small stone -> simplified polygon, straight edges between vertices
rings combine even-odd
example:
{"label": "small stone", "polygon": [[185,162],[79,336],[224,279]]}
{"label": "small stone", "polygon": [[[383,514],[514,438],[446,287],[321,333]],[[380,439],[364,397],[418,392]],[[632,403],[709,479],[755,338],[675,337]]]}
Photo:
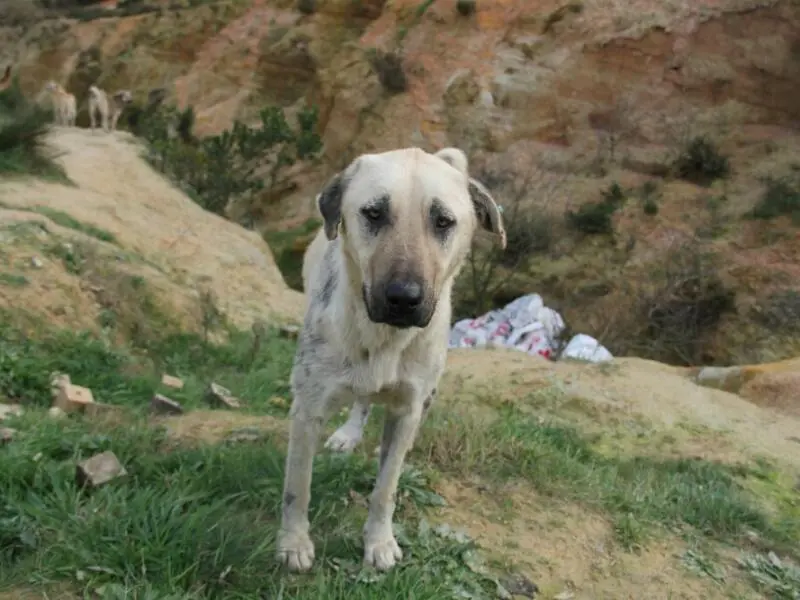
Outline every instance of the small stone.
{"label": "small stone", "polygon": [[35,256],[31,258],[31,266],[34,268],[38,269],[42,268],[43,264],[42,260]]}
{"label": "small stone", "polygon": [[0,445],[8,443],[12,441],[17,430],[11,428],[5,427],[0,427]]}
{"label": "small stone", "polygon": [[14,405],[0,404],[0,421],[10,417],[22,415],[23,411],[22,407],[18,405]]}
{"label": "small stone", "polygon": [[127,472],[114,453],[109,450],[93,456],[77,465],[76,472],[76,479],[79,486],[86,486],[97,487],[107,483],[117,478],[127,475]]}
{"label": "small stone", "polygon": [[177,402],[161,394],[156,394],[151,398],[150,408],[153,413],[160,414],[168,414],[173,415],[182,414],[184,411],[182,406]]}
{"label": "small stone", "polygon": [[300,330],[300,327],[293,325],[285,325],[280,327],[279,332],[282,337],[293,340],[298,338]]}
{"label": "small stone", "polygon": [[94,418],[103,417],[111,417],[117,415],[123,410],[121,406],[93,402],[85,404],[84,413],[86,416]]}
{"label": "small stone", "polygon": [[71,383],[70,376],[66,374],[57,372],[50,373],[50,380],[51,394],[54,401],[57,398],[62,388]]}
{"label": "small stone", "polygon": [[88,404],[94,403],[93,395],[89,388],[67,383],[60,388],[54,404],[66,413],[83,411]]}
{"label": "small stone", "polygon": [[225,441],[228,443],[255,442],[261,440],[264,436],[263,432],[255,428],[243,428],[241,429],[233,430],[226,436]]}
{"label": "small stone", "polygon": [[183,389],[184,383],[181,379],[167,374],[163,374],[161,382],[164,386],[179,390]]}
{"label": "small stone", "polygon": [[568,591],[563,591],[553,597],[553,600],[572,600],[574,599],[574,595],[572,592]]}
{"label": "small stone", "polygon": [[501,578],[500,582],[505,589],[513,596],[520,596],[531,599],[535,598],[539,591],[538,586],[525,576],[518,573],[510,575],[507,577]]}
{"label": "small stone", "polygon": [[237,398],[233,396],[229,390],[213,382],[212,381],[205,395],[207,401],[213,405],[221,405],[228,408],[241,408],[241,402]]}
{"label": "small stone", "polygon": [[52,406],[48,411],[48,415],[52,418],[56,419],[60,419],[66,417],[66,413],[62,409],[57,406]]}
{"label": "small stone", "polygon": [[288,406],[288,402],[285,398],[278,396],[274,396],[269,399],[270,404],[279,408],[285,408]]}

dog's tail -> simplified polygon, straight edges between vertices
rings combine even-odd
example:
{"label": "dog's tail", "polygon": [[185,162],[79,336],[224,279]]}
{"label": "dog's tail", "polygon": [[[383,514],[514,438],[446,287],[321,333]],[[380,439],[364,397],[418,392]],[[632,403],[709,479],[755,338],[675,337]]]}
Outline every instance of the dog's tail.
{"label": "dog's tail", "polygon": [[90,94],[99,100],[101,98],[102,94],[101,90],[94,85],[91,85],[88,90]]}

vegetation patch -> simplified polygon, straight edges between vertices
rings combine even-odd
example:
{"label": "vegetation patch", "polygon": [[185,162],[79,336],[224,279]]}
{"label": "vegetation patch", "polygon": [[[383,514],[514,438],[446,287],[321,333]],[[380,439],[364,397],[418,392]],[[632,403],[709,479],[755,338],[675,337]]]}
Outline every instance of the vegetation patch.
{"label": "vegetation patch", "polygon": [[769,220],[784,216],[789,216],[794,224],[800,224],[800,187],[796,177],[784,177],[775,179],[770,179],[765,182],[765,189],[759,201],[750,213],[751,218],[763,220]]}
{"label": "vegetation patch", "polygon": [[[387,597],[454,598],[467,591],[474,598],[491,598],[497,583],[487,574],[477,574],[465,566],[476,547],[470,539],[441,536],[420,517],[423,507],[442,503],[421,472],[410,467],[400,478],[397,535],[407,554],[402,568],[385,575],[361,569],[363,500],[371,491],[377,468],[372,456],[319,456],[315,465],[311,519],[317,545],[318,566],[313,576],[300,579],[283,574],[273,556],[284,470],[283,442],[271,436],[214,446],[177,446],[163,431],[137,419],[119,426],[98,424],[80,416],[51,421],[41,411],[50,401],[49,372],[69,372],[73,381],[92,388],[96,400],[137,409],[146,406],[164,371],[181,376],[185,388],[168,393],[188,408],[198,405],[209,379],[220,382],[246,401],[244,410],[286,415],[286,405],[268,401],[272,396],[285,394],[294,345],[270,330],[255,350],[252,335],[234,332],[226,345],[210,344],[193,335],[172,335],[142,350],[113,348],[92,336],[65,331],[31,337],[4,325],[0,339],[0,395],[23,401],[28,411],[10,423],[18,432],[0,454],[0,569],[7,583],[67,582],[77,590],[107,598],[137,597],[226,598],[265,597],[373,599]],[[90,493],[75,484],[75,463],[101,451],[112,450],[128,470],[128,476]]]}
{"label": "vegetation patch", "polygon": [[635,294],[631,289],[632,305],[624,308],[619,318],[609,329],[612,333],[604,341],[616,355],[633,355],[682,366],[704,364],[714,359],[706,354],[708,336],[715,331],[723,316],[735,309],[735,293],[722,279],[718,258],[699,242],[682,244],[666,252],[659,268],[652,271],[644,285],[640,285]]}
{"label": "vegetation patch", "polygon": [[696,184],[704,186],[710,185],[714,180],[726,178],[730,173],[730,163],[728,157],[720,153],[715,143],[706,137],[700,136],[691,139],[673,164],[673,168],[678,177]]}
{"label": "vegetation patch", "polygon": [[566,214],[567,222],[573,229],[584,234],[594,235],[599,234],[611,234],[614,230],[612,217],[624,203],[626,198],[624,192],[617,182],[613,182],[608,189],[602,192],[603,200],[596,202],[588,202],[581,205],[577,211],[568,210]]}
{"label": "vegetation patch", "polygon": [[436,413],[426,425],[416,451],[423,461],[447,473],[465,476],[479,475],[502,480],[520,478],[531,482],[539,493],[561,500],[568,499],[609,514],[616,525],[617,535],[627,548],[642,543],[647,532],[654,526],[690,528],[703,535],[726,540],[736,540],[751,530],[758,532],[776,546],[792,552],[793,541],[800,532],[798,523],[772,518],[738,480],[758,474],[745,468],[697,459],[660,459],[649,457],[624,457],[601,454],[593,448],[592,441],[572,428],[546,423],[517,409],[507,408],[489,425],[482,419]]}
{"label": "vegetation patch", "polygon": [[384,89],[391,94],[399,94],[407,91],[408,87],[408,80],[404,69],[402,56],[396,52],[386,52],[374,49],[370,49],[368,56],[371,65]]}
{"label": "vegetation patch", "polygon": [[310,218],[303,224],[290,230],[265,232],[264,238],[269,245],[286,284],[291,288],[303,292],[302,271],[303,257],[308,244],[318,229],[322,224],[318,218]]}
{"label": "vegetation patch", "polygon": [[57,156],[53,150],[47,146],[46,139],[52,120],[51,112],[26,99],[19,86],[19,81],[15,78],[10,87],[0,92],[0,176],[23,175],[30,175],[63,181],[67,180],[65,172],[55,160]]}
{"label": "vegetation patch", "polygon": [[318,113],[317,108],[305,108],[299,112],[294,126],[288,122],[282,109],[276,106],[261,110],[259,125],[251,126],[236,120],[231,128],[218,135],[198,139],[193,135],[194,112],[190,107],[184,111],[162,106],[138,118],[134,132],[149,143],[148,159],[154,167],[172,179],[206,210],[223,215],[232,200],[251,201],[259,194],[273,194],[287,184],[284,170],[298,161],[314,159],[322,149],[321,139],[316,132]]}
{"label": "vegetation patch", "polygon": [[26,276],[20,274],[12,273],[0,272],[0,286],[15,287],[24,287],[28,285],[29,281]]}
{"label": "vegetation patch", "polygon": [[642,185],[638,190],[638,194],[642,204],[642,209],[645,215],[650,216],[654,216],[658,214],[659,210],[658,199],[659,193],[657,184],[653,181],[649,180]]}
{"label": "vegetation patch", "polygon": [[117,243],[115,236],[110,232],[91,224],[80,221],[68,214],[60,210],[44,206],[37,206],[29,209],[24,208],[21,210],[28,210],[43,215],[58,225],[80,232],[101,241],[111,243]]}

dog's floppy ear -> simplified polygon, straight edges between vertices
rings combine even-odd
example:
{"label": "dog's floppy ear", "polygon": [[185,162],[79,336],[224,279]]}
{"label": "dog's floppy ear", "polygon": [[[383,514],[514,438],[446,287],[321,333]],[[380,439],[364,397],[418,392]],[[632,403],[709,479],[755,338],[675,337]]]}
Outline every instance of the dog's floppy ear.
{"label": "dog's floppy ear", "polygon": [[317,197],[317,202],[320,213],[323,219],[325,235],[329,241],[336,239],[342,218],[341,209],[343,197],[347,186],[346,170],[340,172],[330,179]]}
{"label": "dog's floppy ear", "polygon": [[480,227],[498,236],[501,248],[506,248],[506,236],[501,213],[495,201],[487,189],[478,181],[469,177],[468,170],[468,160],[466,154],[460,149],[453,147],[447,147],[436,152],[435,156],[439,157],[462,173],[468,179],[468,189]]}
{"label": "dog's floppy ear", "polygon": [[481,183],[474,179],[469,178],[468,183],[468,188],[471,200],[480,226],[484,229],[494,234],[498,237],[500,248],[505,249],[506,245],[506,235],[501,212],[495,201],[489,192]]}
{"label": "dog's floppy ear", "polygon": [[329,241],[336,239],[342,219],[342,201],[349,183],[362,163],[368,155],[361,155],[343,170],[331,178],[317,197],[317,204],[324,223],[324,231]]}

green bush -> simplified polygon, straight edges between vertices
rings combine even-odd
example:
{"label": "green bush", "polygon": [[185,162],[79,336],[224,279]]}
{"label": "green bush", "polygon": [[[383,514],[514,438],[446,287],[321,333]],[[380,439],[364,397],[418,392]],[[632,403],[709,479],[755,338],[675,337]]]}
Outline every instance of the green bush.
{"label": "green bush", "polygon": [[713,181],[727,177],[730,172],[729,158],[721,154],[714,143],[704,136],[699,136],[692,139],[674,163],[673,167],[678,177],[699,185],[710,185]]}
{"label": "green bush", "polygon": [[789,178],[767,179],[765,189],[761,198],[750,214],[751,218],[767,220],[783,216],[792,217],[793,221],[800,222],[800,187],[797,181]]}
{"label": "green bush", "polygon": [[402,57],[395,52],[383,52],[375,50],[371,50],[368,54],[371,65],[384,89],[391,94],[398,94],[407,91],[408,87],[408,80],[404,71]]}
{"label": "green bush", "polygon": [[469,16],[476,11],[476,0],[458,0],[456,4],[456,8],[459,13],[463,16]]}
{"label": "green bush", "polygon": [[0,93],[0,175],[34,175],[61,178],[65,177],[63,170],[54,162],[55,154],[45,143],[45,137],[48,133],[52,117],[52,112],[26,100],[16,79],[10,87]]}
{"label": "green bush", "polygon": [[603,199],[598,202],[588,202],[581,205],[577,211],[567,211],[566,215],[568,224],[574,229],[585,234],[608,234],[613,233],[613,214],[621,207],[625,200],[624,192],[617,182],[613,182],[608,189],[602,192]]}
{"label": "green bush", "polygon": [[642,202],[642,206],[644,214],[650,216],[654,216],[658,214],[659,208],[657,201],[658,193],[658,188],[655,182],[650,179],[643,184],[639,190],[639,195]]}
{"label": "green bush", "polygon": [[297,161],[316,157],[323,146],[315,130],[318,118],[317,108],[306,108],[298,114],[296,126],[289,125],[281,108],[273,107],[262,110],[259,125],[254,128],[236,120],[231,129],[199,141],[193,134],[194,112],[191,107],[183,111],[172,108],[161,108],[139,118],[135,133],[145,138],[150,144],[150,159],[154,166],[174,180],[205,209],[222,215],[231,200],[251,196],[265,189],[272,189],[281,182],[282,171]]}

